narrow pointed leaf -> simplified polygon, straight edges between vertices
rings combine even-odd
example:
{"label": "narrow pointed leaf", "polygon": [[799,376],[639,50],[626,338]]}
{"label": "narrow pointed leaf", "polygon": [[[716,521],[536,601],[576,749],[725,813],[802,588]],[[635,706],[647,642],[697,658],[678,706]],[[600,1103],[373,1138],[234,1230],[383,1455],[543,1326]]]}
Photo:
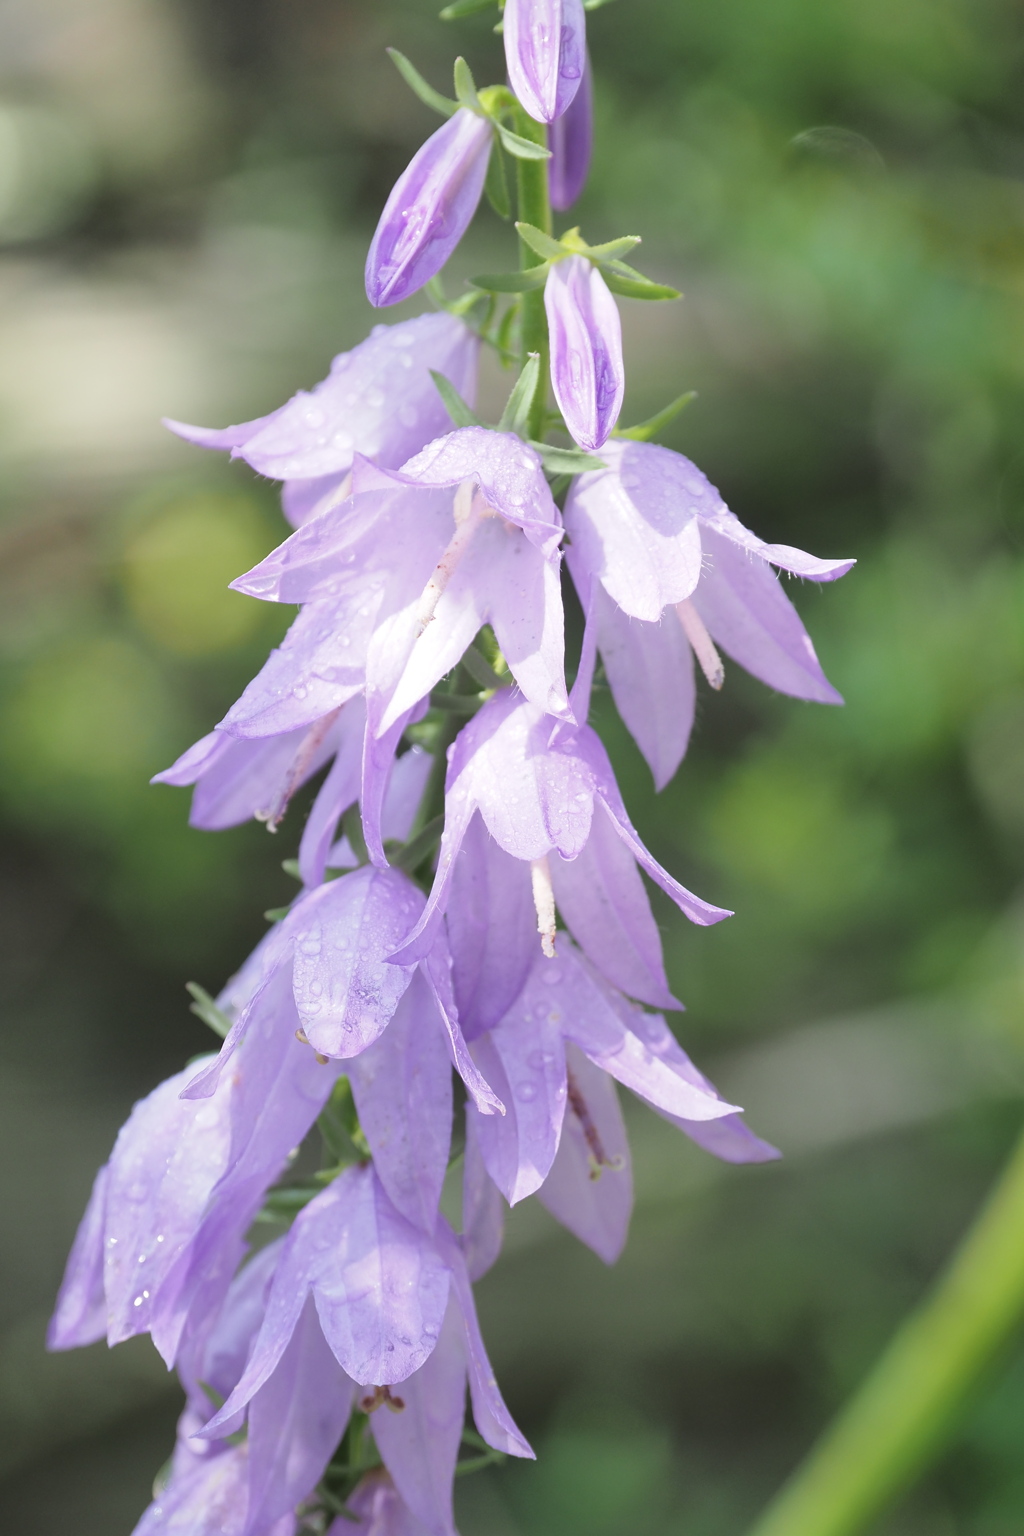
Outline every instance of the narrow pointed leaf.
{"label": "narrow pointed leaf", "polygon": [[504,220],[509,220],[511,213],[511,208],[507,175],[500,140],[495,139],[490,157],[485,185],[485,192],[494,211]]}
{"label": "narrow pointed leaf", "polygon": [[522,240],[545,261],[558,260],[569,254],[561,242],[526,221],[517,221],[515,227]]}
{"label": "narrow pointed leaf", "polygon": [[517,158],[540,160],[550,159],[550,152],[547,148],[537,144],[509,130],[500,123],[495,124],[503,146],[507,152]]}
{"label": "narrow pointed leaf", "polygon": [[607,467],[603,461],[595,455],[586,453],[581,450],[561,448],[531,440],[531,444],[540,455],[545,469],[553,474],[562,474],[575,475]]}
{"label": "narrow pointed leaf", "polygon": [[436,387],[456,427],[480,426],[484,425],[446,377],[434,370],[430,370]]}
{"label": "narrow pointed leaf", "polygon": [[595,246],[588,246],[581,252],[593,260],[602,261],[613,261],[625,255],[641,242],[641,237],[627,236]]}
{"label": "narrow pointed leaf", "polygon": [[543,287],[549,269],[545,263],[536,267],[513,273],[481,275],[470,280],[475,287],[489,292],[504,293],[519,293]]}
{"label": "narrow pointed leaf", "polygon": [[452,116],[458,107],[458,103],[436,91],[420,74],[408,58],[394,48],[387,48],[388,55],[412,91],[431,109],[446,117]]}
{"label": "narrow pointed leaf", "polygon": [[465,59],[461,56],[456,59],[454,67],[454,86],[459,103],[464,106],[475,110],[479,110],[480,104],[472,72]]}
{"label": "narrow pointed leaf", "polygon": [[645,442],[651,440],[676,418],[697,396],[696,390],[690,390],[678,397],[652,417],[631,427],[614,431],[612,436]]}
{"label": "narrow pointed leaf", "polygon": [[491,8],[496,0],[454,0],[439,13],[439,18],[446,21],[458,19]]}
{"label": "narrow pointed leaf", "polygon": [[655,283],[643,277],[626,277],[619,274],[611,266],[606,266],[603,273],[607,286],[612,292],[621,296],[644,300],[675,300],[682,297],[681,292],[669,286]]}
{"label": "narrow pointed leaf", "polygon": [[531,353],[510,395],[498,424],[498,431],[509,431],[525,437],[527,419],[535,397],[540,371],[540,359],[538,353]]}

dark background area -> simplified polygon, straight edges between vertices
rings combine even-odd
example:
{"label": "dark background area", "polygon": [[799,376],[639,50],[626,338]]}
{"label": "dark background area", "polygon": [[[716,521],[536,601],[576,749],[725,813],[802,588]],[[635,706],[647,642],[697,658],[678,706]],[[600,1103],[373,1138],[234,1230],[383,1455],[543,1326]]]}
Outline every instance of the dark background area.
{"label": "dark background area", "polygon": [[[738,916],[705,932],[658,904],[684,1044],[787,1156],[779,1166],[718,1167],[653,1117],[631,1110],[639,1203],[626,1256],[609,1272],[529,1202],[512,1216],[505,1259],[479,1288],[485,1331],[510,1405],[541,1457],[460,1484],[463,1536],[737,1536],[875,1357],[957,1241],[1018,1130],[1024,1059],[1024,449],[1024,144],[1021,7],[1008,0],[620,0],[588,18],[598,97],[596,169],[572,222],[592,241],[641,233],[643,270],[686,290],[677,306],[623,304],[630,421],[686,389],[700,393],[666,440],[695,459],[760,536],[861,562],[836,588],[790,587],[847,707],[836,711],[773,696],[732,667],[720,698],[702,692],[695,743],[676,781],[656,798],[645,766],[602,702],[597,713],[636,824],[675,874]],[[46,1358],[42,1333],[89,1184],[133,1101],[210,1042],[183,989],[190,978],[216,991],[294,890],[279,865],[297,846],[299,813],[272,839],[257,825],[213,836],[187,830],[187,795],[146,782],[221,715],[282,631],[288,615],[225,588],[283,535],[273,487],[164,433],[161,415],[218,425],[270,410],[376,323],[362,293],[364,249],[392,180],[436,121],[404,88],[382,50],[397,45],[443,90],[455,52],[465,52],[480,84],[502,77],[490,16],[446,27],[423,0],[0,0],[0,1274],[0,1526],[21,1536],[128,1536],[169,1447],[179,1399],[147,1341]],[[1008,1352],[928,1481],[883,1524],[890,1536],[1016,1536],[1024,1522],[1024,1354]],[[507,232],[485,210],[449,281],[511,260]],[[510,382],[491,369],[484,394],[499,401]]]}

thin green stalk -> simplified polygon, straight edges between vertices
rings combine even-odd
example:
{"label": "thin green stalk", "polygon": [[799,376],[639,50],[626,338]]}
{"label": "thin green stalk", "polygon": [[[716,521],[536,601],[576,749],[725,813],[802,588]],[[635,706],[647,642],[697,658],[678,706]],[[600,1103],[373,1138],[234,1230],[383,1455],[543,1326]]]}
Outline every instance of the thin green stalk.
{"label": "thin green stalk", "polygon": [[974,1386],[1024,1314],[1024,1136],[982,1210],[930,1294],[901,1327],[872,1373],[755,1525],[749,1536],[856,1536],[920,1475],[941,1447]]}
{"label": "thin green stalk", "polygon": [[[549,369],[548,334],[543,289],[536,289],[523,294],[521,300],[520,368],[524,367],[531,352],[540,356],[538,384],[528,419],[528,435],[535,440],[543,439],[546,425],[547,383]],[[549,191],[548,164],[546,160],[516,159],[518,219],[550,234],[553,228]],[[546,128],[527,114],[520,106],[516,108],[515,131],[521,136],[541,145],[546,144]],[[520,239],[520,269],[524,270],[537,265],[536,253]]]}

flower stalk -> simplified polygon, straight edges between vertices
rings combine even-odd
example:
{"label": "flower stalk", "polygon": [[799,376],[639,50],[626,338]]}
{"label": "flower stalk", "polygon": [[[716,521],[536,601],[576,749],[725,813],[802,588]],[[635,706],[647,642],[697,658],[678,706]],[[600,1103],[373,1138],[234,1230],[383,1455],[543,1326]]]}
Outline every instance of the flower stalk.
{"label": "flower stalk", "polygon": [[[531,354],[537,354],[540,364],[537,387],[527,418],[528,436],[538,441],[545,436],[549,363],[548,328],[542,289],[533,289],[522,294],[520,302],[520,368],[526,367]],[[529,224],[551,236],[553,228],[549,186],[548,160],[516,159],[516,176],[519,222]],[[541,146],[546,143],[545,125],[536,121],[521,107],[515,111],[515,132]],[[520,271],[536,268],[537,254],[521,235],[519,241]]]}

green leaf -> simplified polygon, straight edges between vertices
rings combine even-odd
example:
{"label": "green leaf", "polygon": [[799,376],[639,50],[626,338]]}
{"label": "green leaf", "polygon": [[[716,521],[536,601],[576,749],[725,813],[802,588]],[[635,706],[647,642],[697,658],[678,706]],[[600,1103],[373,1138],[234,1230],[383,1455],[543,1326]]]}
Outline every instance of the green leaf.
{"label": "green leaf", "polygon": [[301,882],[302,877],[297,859],[287,859],[283,861],[281,866],[284,872],[294,879]]}
{"label": "green leaf", "polygon": [[513,432],[522,437],[526,436],[528,416],[535,398],[540,374],[540,358],[538,353],[530,353],[519,377],[511,392],[498,424],[498,431]]}
{"label": "green leaf", "polygon": [[500,274],[488,274],[470,279],[473,286],[488,292],[503,293],[517,293],[529,291],[543,286],[549,268],[546,263],[536,267],[517,272]]}
{"label": "green leaf", "polygon": [[194,1000],[189,1008],[221,1038],[225,1038],[232,1026],[232,1021],[217,1005],[215,1001],[202,986],[194,982],[186,983],[186,989]]}
{"label": "green leaf", "polygon": [[584,11],[595,10],[611,2],[611,0],[583,0]]}
{"label": "green leaf", "polygon": [[604,461],[579,449],[564,449],[540,442],[531,440],[530,444],[540,455],[545,469],[553,474],[563,474],[574,475],[607,467]]}
{"label": "green leaf", "polygon": [[507,671],[501,676],[491,666],[476,645],[471,644],[463,655],[462,664],[473,679],[484,690],[496,689],[505,686],[511,682],[511,674]]}
{"label": "green leaf", "polygon": [[447,5],[439,14],[440,19],[447,21],[454,20],[491,8],[496,0],[454,0],[451,4]]}
{"label": "green leaf", "polygon": [[568,253],[563,244],[532,224],[522,221],[517,221],[515,227],[522,240],[545,261],[558,260],[564,258]]}
{"label": "green leaf", "polygon": [[614,260],[626,254],[641,242],[641,237],[622,237],[597,246],[585,247],[584,253],[592,260],[600,262]]}
{"label": "green leaf", "polygon": [[655,283],[639,275],[632,277],[622,276],[612,268],[606,268],[603,273],[608,288],[614,293],[627,297],[644,300],[663,301],[680,299],[682,295],[680,291],[665,285]]}
{"label": "green leaf", "polygon": [[473,412],[455,388],[445,376],[434,370],[430,370],[433,381],[452,420],[456,427],[479,426],[483,424],[479,417]]}
{"label": "green leaf", "polygon": [[495,343],[504,361],[511,363],[515,361],[512,344],[513,333],[520,309],[520,303],[517,299],[507,308],[500,322],[495,338]]}
{"label": "green leaf", "polygon": [[444,815],[440,814],[427,823],[419,834],[408,843],[392,859],[393,866],[408,872],[414,871],[423,861],[440,840],[444,827]]}
{"label": "green leaf", "polygon": [[617,438],[622,438],[640,441],[648,441],[659,433],[695,399],[698,394],[694,389],[679,396],[659,412],[650,418],[629,428],[615,430],[612,435]]}
{"label": "green leaf", "polygon": [[550,159],[551,153],[549,149],[515,133],[499,123],[494,123],[503,146],[508,153],[516,158],[532,160],[543,160]]}
{"label": "green leaf", "polygon": [[506,220],[510,219],[511,209],[508,182],[503,151],[500,141],[497,137],[494,142],[489,160],[485,188],[486,194],[491,205],[500,218]]}
{"label": "green leaf", "polygon": [[454,66],[454,87],[459,104],[470,109],[479,111],[481,106],[472,73],[468,64],[464,58],[460,56],[456,59]]}
{"label": "green leaf", "polygon": [[458,102],[445,97],[430,86],[405,56],[394,48],[387,48],[387,53],[412,91],[429,107],[443,116],[450,118],[458,108]]}

